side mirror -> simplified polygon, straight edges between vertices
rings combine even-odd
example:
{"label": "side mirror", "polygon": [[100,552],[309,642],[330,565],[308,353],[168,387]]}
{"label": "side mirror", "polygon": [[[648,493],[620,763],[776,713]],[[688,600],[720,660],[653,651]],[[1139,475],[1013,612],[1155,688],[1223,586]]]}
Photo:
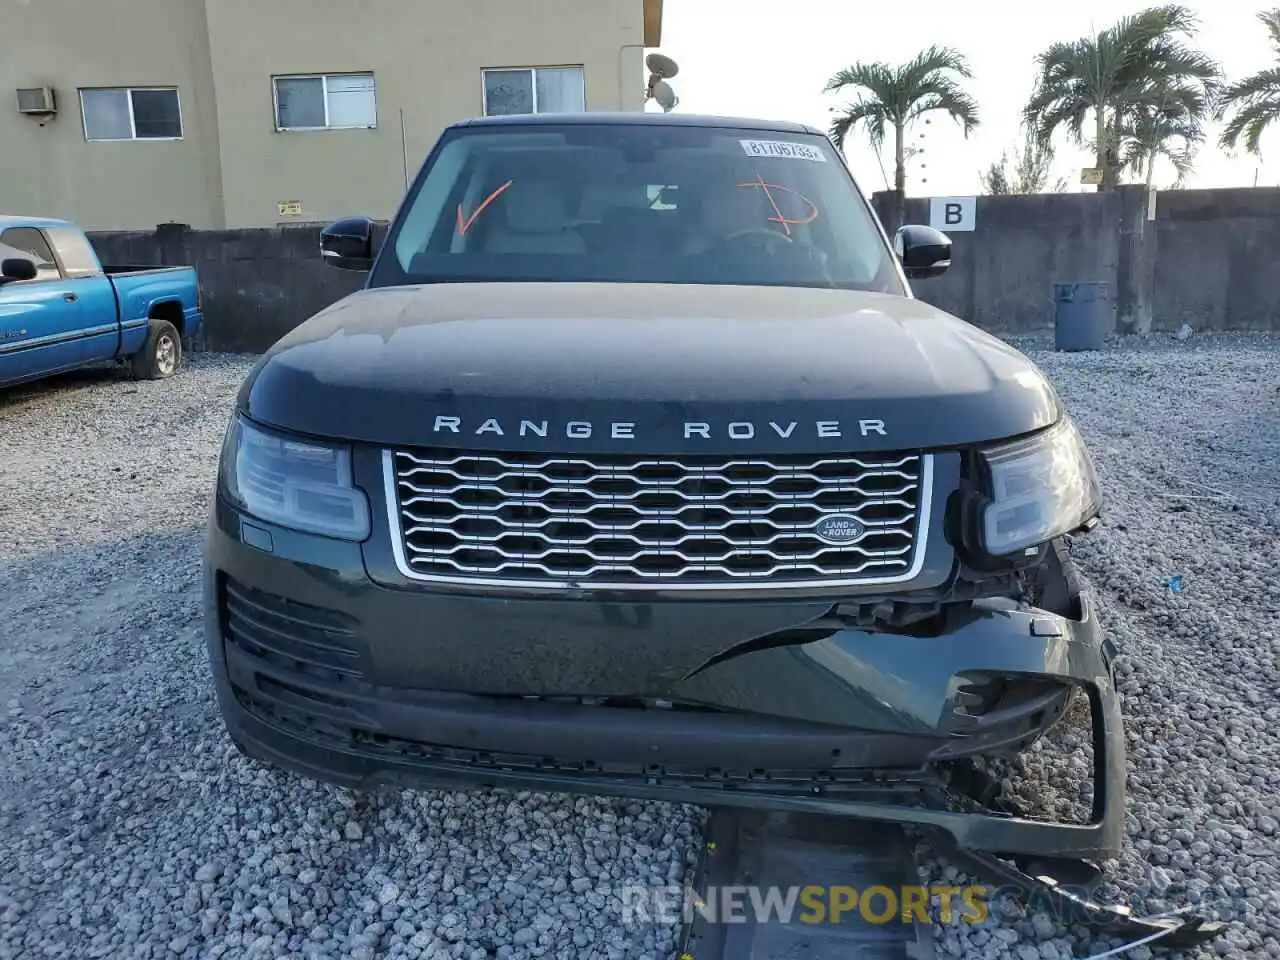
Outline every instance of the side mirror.
{"label": "side mirror", "polygon": [[33,260],[23,258],[8,258],[0,262],[0,283],[11,281],[28,281],[37,278],[37,267]]}
{"label": "side mirror", "polygon": [[326,263],[341,269],[364,271],[371,269],[374,257],[374,222],[368,217],[353,217],[334,221],[322,229],[320,243],[321,255]]}
{"label": "side mirror", "polygon": [[940,231],[924,225],[909,224],[898,228],[893,237],[894,249],[908,278],[917,279],[936,277],[945,272],[951,265],[951,242],[948,236]]}

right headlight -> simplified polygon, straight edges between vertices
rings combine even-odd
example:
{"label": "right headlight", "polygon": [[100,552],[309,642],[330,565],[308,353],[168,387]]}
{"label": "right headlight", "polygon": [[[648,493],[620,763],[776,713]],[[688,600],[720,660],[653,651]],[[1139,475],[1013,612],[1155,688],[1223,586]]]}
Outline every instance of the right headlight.
{"label": "right headlight", "polygon": [[1031,548],[1078,529],[1099,514],[1102,504],[1102,495],[1093,459],[1073,422],[1066,415],[1058,424],[1033,436],[979,451],[985,463],[989,485],[980,527],[983,551],[994,556],[1004,556]]}
{"label": "right headlight", "polygon": [[237,416],[230,425],[222,453],[221,469],[224,495],[241,510],[260,519],[292,529],[345,540],[361,541],[370,534],[370,509],[364,492],[353,484],[350,448],[288,437],[264,430]]}

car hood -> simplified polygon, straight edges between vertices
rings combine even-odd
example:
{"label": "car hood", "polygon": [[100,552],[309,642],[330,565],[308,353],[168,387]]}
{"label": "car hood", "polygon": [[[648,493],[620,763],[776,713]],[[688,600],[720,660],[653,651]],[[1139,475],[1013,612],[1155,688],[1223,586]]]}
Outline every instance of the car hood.
{"label": "car hood", "polygon": [[623,451],[653,453],[811,452],[944,447],[1005,438],[1047,426],[1059,417],[1059,398],[1039,370],[1012,346],[920,300],[870,292],[757,286],[558,283],[462,283],[373,288],[347,296],[288,333],[257,363],[240,392],[239,408],[261,423],[312,435],[387,445],[440,446],[480,450]]}

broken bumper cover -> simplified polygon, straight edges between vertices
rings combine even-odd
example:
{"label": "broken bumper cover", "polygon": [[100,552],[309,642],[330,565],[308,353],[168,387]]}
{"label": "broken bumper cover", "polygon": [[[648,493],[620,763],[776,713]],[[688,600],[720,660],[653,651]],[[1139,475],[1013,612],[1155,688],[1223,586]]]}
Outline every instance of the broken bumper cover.
{"label": "broken bumper cover", "polygon": [[[849,816],[939,829],[960,849],[1059,858],[1104,858],[1120,848],[1125,763],[1120,711],[1106,645],[1085,598],[1075,619],[1035,610],[982,607],[942,636],[905,637],[836,626],[809,639],[748,648],[752,640],[829,621],[832,601],[647,603],[481,597],[391,588],[369,577],[361,548],[273,528],[243,536],[238,515],[219,502],[206,540],[206,640],[220,708],[232,737],[245,753],[309,777],[354,787],[484,785]],[[1095,775],[1092,817],[1083,824],[1042,822],[987,807],[958,810],[956,792],[940,771],[952,759],[1020,750],[1056,721],[1073,689],[1086,695],[1092,718]],[[1033,694],[968,710],[985,677],[1031,686]],[[581,698],[617,694],[622,675],[650,708],[586,705]]]}

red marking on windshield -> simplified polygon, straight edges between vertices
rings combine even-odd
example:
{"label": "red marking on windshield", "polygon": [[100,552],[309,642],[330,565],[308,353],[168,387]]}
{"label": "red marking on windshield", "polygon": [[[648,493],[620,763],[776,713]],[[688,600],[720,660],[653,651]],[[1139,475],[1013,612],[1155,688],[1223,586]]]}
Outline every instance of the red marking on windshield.
{"label": "red marking on windshield", "polygon": [[464,220],[462,204],[458,203],[456,212],[457,226],[457,232],[459,236],[465,236],[482,212],[500,195],[513,184],[514,180],[508,180],[489,194],[470,215]]}
{"label": "red marking on windshield", "polygon": [[[790,226],[808,224],[817,219],[819,212],[817,205],[807,197],[791,187],[766,182],[761,175],[757,173],[757,180],[737,184],[738,187],[761,188],[777,216],[767,217],[767,221],[780,223],[787,235],[791,234]],[[800,218],[789,218],[784,215],[772,191],[780,191],[793,196],[808,206],[809,210],[808,215]]]}

